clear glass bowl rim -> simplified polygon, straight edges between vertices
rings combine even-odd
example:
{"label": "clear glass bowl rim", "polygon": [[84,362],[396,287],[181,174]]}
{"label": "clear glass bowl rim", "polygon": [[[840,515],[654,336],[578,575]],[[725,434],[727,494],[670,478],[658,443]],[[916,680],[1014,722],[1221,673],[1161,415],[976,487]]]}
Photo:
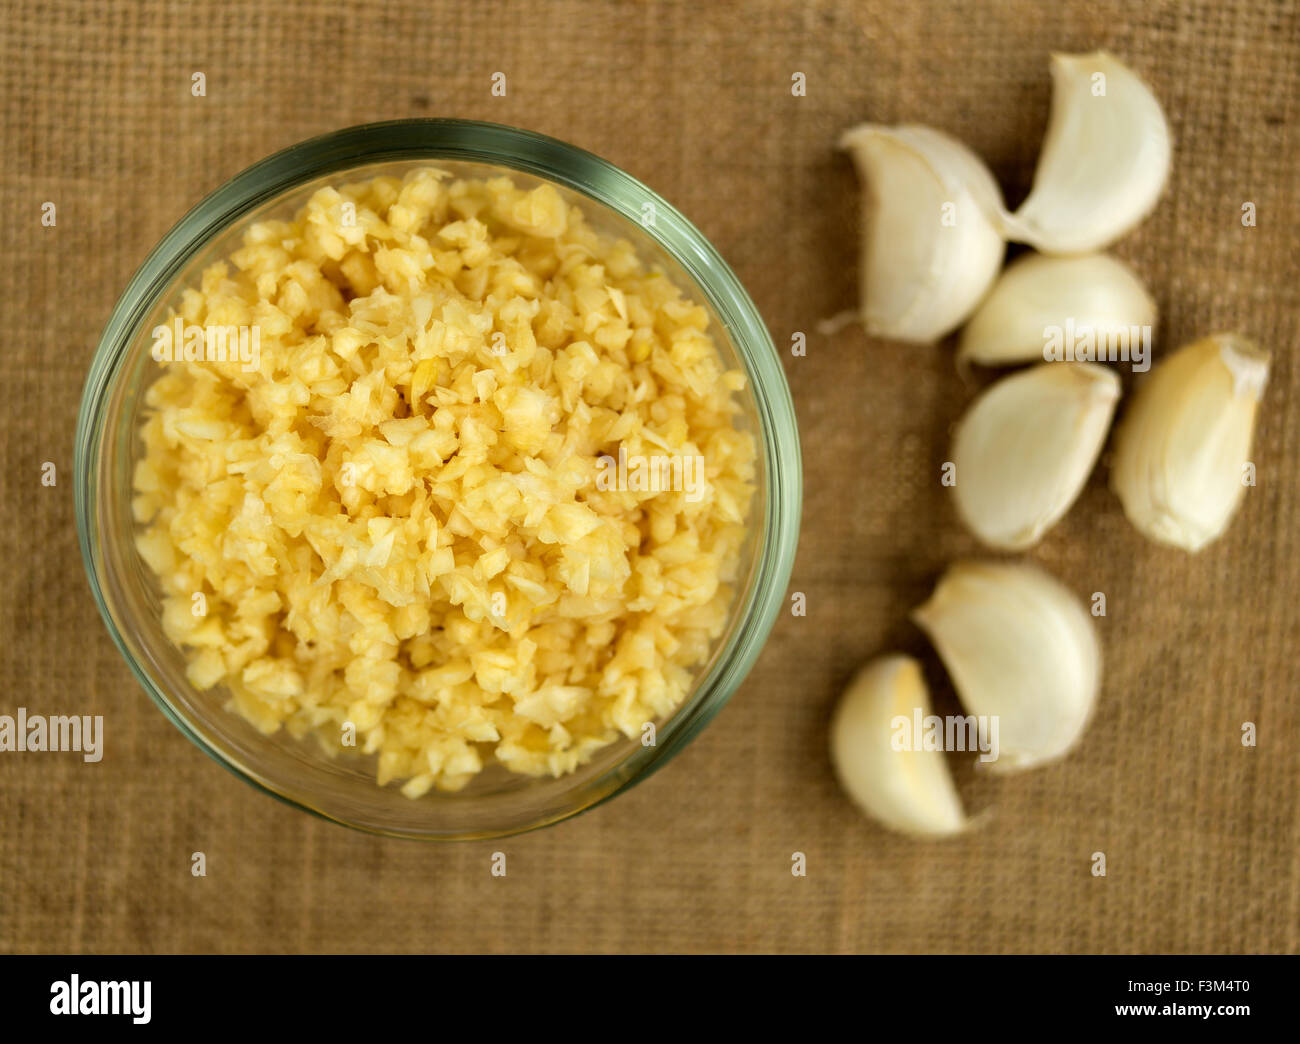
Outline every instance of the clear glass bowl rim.
{"label": "clear glass bowl rim", "polygon": [[[777,352],[755,305],[727,263],[695,226],[659,195],[623,170],[591,153],[540,133],[483,121],[431,118],[376,122],[349,127],[289,146],[235,175],[187,212],[152,250],[123,291],[98,342],[84,386],[76,427],[74,467],[76,524],[83,562],[95,602],[114,642],[140,684],[172,724],[209,757],[255,788],[302,811],[369,832],[436,840],[456,838],[377,829],[337,818],[283,793],[187,724],[151,675],[128,650],[100,583],[99,478],[92,464],[99,459],[108,395],[135,335],[156,300],[211,239],[247,213],[309,181],[370,164],[416,160],[484,163],[540,177],[568,188],[634,222],[688,273],[720,318],[748,374],[759,418],[768,489],[754,521],[762,526],[755,577],[726,645],[661,744],[641,748],[605,775],[621,774],[618,784],[573,807],[522,829],[538,829],[595,807],[651,775],[680,752],[721,709],[752,668],[783,604],[797,546],[802,496],[801,452],[793,403]],[[468,833],[466,839],[522,832],[517,829]],[[653,205],[655,220],[649,227],[642,220],[644,205]]]}

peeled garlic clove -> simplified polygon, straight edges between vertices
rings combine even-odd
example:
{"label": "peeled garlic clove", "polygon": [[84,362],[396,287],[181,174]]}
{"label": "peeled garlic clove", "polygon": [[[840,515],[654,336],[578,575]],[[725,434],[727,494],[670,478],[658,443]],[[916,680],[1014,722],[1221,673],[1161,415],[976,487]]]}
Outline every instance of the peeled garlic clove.
{"label": "peeled garlic clove", "polygon": [[1269,374],[1269,354],[1238,334],[1226,333],[1211,336],[1184,347],[1160,363],[1140,387],[1118,429],[1111,481],[1131,522],[1149,539],[1195,552],[1221,535],[1238,507],[1248,482],[1247,470],[1256,414]]}
{"label": "peeled garlic clove", "polygon": [[1049,362],[1001,379],[982,393],[959,422],[951,455],[955,473],[954,497],[959,516],[977,537],[994,548],[1017,550],[1031,546],[1064,515],[1082,490],[1101,450],[1121,390],[1116,373],[1098,364]]}
{"label": "peeled garlic clove", "polygon": [[957,357],[991,367],[1047,359],[1054,343],[1081,345],[1084,332],[1090,331],[1097,359],[1130,359],[1136,363],[1145,362],[1156,317],[1156,304],[1143,284],[1129,266],[1103,253],[1061,258],[1031,252],[1009,265],[964,328]]}
{"label": "peeled garlic clove", "polygon": [[1147,83],[1109,53],[1100,51],[1081,55],[1054,54],[1052,58],[1053,96],[1048,128],[1030,194],[1018,210],[1004,219],[1002,229],[1009,239],[1030,244],[1046,253],[1071,254],[1099,250],[1132,229],[1154,208],[1168,176],[1171,154],[1170,132],[1162,108]]}
{"label": "peeled garlic clove", "polygon": [[910,723],[918,707],[923,718],[931,715],[929,697],[918,662],[897,653],[872,660],[856,675],[838,704],[832,720],[830,734],[832,763],[839,781],[855,804],[890,829],[915,836],[940,837],[959,832],[968,824],[941,750],[894,749],[895,719],[902,717]]}
{"label": "peeled garlic clove", "polygon": [[934,129],[921,126],[888,127],[864,124],[845,132],[840,145],[849,150],[864,181],[860,289],[862,322],[870,334],[896,340],[927,343],[937,341],[961,324],[979,302],[996,275],[1004,255],[1004,242],[994,222],[1003,205],[999,188],[983,162],[962,143]]}
{"label": "peeled garlic clove", "polygon": [[1090,717],[1100,683],[1100,650],[1089,614],[1069,590],[1039,569],[1022,563],[963,562],[952,565],[928,600],[912,617],[928,635],[945,663],[967,713],[997,719],[999,756],[988,767],[1003,772],[1029,768],[1063,756],[1079,739]]}

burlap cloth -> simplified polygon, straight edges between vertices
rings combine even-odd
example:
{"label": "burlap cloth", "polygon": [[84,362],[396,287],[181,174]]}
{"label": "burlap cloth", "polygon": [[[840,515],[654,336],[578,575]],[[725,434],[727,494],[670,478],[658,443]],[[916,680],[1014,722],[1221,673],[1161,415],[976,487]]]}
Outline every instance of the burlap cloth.
{"label": "burlap cloth", "polygon": [[[771,2],[661,5],[454,3],[70,2],[7,6],[0,35],[3,349],[0,353],[0,713],[103,713],[107,753],[97,766],[70,755],[0,754],[0,951],[1295,951],[1300,940],[1300,855],[1297,546],[1297,182],[1300,154],[1300,15],[1292,3]],[[802,426],[807,488],[793,589],[807,593],[807,619],[782,618],[749,681],[690,750],[644,785],[576,821],[509,841],[441,847],[375,839],[319,821],[257,794],[198,752],[152,706],[117,655],[91,601],[76,544],[71,476],[75,411],[96,337],[132,271],[180,214],[229,176],[279,147],[346,124],[425,113],[491,119],[559,136],[608,157],[665,194],[710,236],[750,290],[782,351]],[[868,656],[894,647],[924,655],[940,707],[953,706],[940,668],[906,618],[950,559],[976,551],[937,480],[952,421],[972,393],[954,371],[950,350],[869,343],[858,329],[820,337],[813,324],[855,301],[856,181],[834,138],[856,120],[927,122],[958,134],[989,159],[1014,204],[1027,190],[1049,106],[1048,51],[1112,48],[1152,81],[1169,114],[1177,146],[1169,192],[1152,218],[1116,249],[1145,276],[1161,307],[1157,351],[1220,327],[1242,327],[1276,352],[1256,445],[1259,480],[1226,538],[1195,558],[1146,544],[1125,521],[1100,469],[1073,512],[1032,555],[1079,592],[1106,592],[1104,697],[1084,744],[1062,765],[998,780],[957,769],[964,800],[987,819],[970,837],[939,845],[908,843],[863,820],[839,793],[825,757],[828,711],[848,676]],[[809,333],[807,358],[790,358],[791,332]],[[508,877],[489,875],[492,851],[508,853]],[[1258,747],[1242,748],[1242,722],[1258,723]],[[45,200],[57,201],[57,227],[40,226]],[[58,486],[41,486],[41,462],[57,464]],[[190,875],[192,852],[206,853],[208,877]],[[1258,227],[1241,226],[1242,202],[1256,203]],[[207,97],[190,96],[193,71],[206,73]],[[792,852],[806,853],[807,877],[791,876]],[[791,96],[792,73],[806,73],[807,97]],[[1095,851],[1107,854],[1106,878],[1089,873]],[[507,97],[490,93],[496,71],[507,73]]]}

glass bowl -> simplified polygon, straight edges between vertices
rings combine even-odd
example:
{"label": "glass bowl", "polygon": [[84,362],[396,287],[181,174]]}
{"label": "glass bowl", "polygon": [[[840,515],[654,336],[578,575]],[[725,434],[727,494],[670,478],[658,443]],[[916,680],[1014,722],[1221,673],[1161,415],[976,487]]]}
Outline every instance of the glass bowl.
{"label": "glass bowl", "polygon": [[[338,131],[282,150],[233,178],[186,214],[144,261],[115,307],[96,350],[85,385],[76,432],[75,491],[79,540],[91,589],[112,637],[139,681],[161,710],[194,744],[246,781],[297,807],[355,828],[387,835],[438,840],[492,838],[552,824],[607,800],[667,763],[716,715],[753,666],[783,602],[795,551],[801,503],[800,453],[795,415],[778,356],[756,308],[730,269],[701,233],[663,199],[623,171],[573,146],[528,131],[473,121],[423,119],[370,124]],[[591,225],[626,238],[710,312],[711,332],[726,363],[747,373],[743,418],[756,437],[758,486],[729,621],[683,704],[657,725],[654,745],[620,738],[573,774],[555,778],[524,777],[490,766],[462,791],[408,799],[394,786],[377,786],[371,757],[330,758],[313,739],[294,740],[283,730],[268,738],[224,705],[222,694],[196,690],[186,679],[184,657],[162,632],[158,585],[135,548],[130,485],[140,445],[143,391],[157,374],[149,334],[207,264],[226,256],[250,222],[292,214],[318,187],[433,164],[461,176],[509,175],[524,188],[547,181],[583,209]]]}

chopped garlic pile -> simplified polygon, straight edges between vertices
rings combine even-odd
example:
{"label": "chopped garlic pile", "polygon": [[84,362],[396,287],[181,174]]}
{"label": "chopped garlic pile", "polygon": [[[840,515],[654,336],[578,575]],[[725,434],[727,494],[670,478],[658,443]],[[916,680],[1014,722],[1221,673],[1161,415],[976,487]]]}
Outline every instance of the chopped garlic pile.
{"label": "chopped garlic pile", "polygon": [[[199,689],[225,687],[233,708],[266,733],[315,734],[331,752],[349,745],[378,756],[378,783],[401,780],[407,796],[461,788],[493,759],[517,773],[560,776],[679,705],[727,619],[754,485],[755,446],[740,420],[741,372],[725,371],[702,308],[639,258],[631,244],[599,234],[548,185],[527,192],[506,179],[460,180],[428,169],[317,192],[294,220],[255,223],[228,261],[212,264],[177,309],[185,324],[251,327],[261,336],[258,362],[170,361],[148,391],[143,453],[134,477],[139,552],[162,583],[164,631],[187,652],[189,678]],[[701,458],[703,477],[694,493],[601,478],[622,449],[629,458]]]}

